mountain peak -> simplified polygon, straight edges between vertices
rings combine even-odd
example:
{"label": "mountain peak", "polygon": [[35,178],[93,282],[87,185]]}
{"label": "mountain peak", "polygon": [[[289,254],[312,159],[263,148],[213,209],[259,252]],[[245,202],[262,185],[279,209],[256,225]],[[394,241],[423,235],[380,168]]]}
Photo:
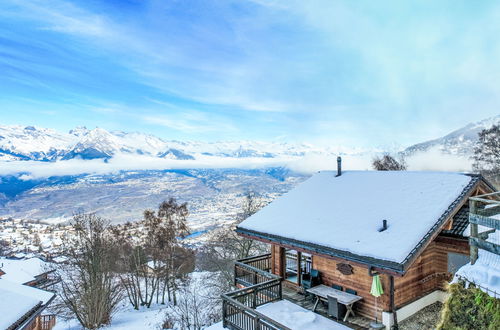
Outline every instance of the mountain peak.
{"label": "mountain peak", "polygon": [[402,153],[406,155],[411,155],[418,152],[424,152],[432,149],[436,149],[441,152],[446,154],[471,155],[478,140],[478,133],[485,129],[489,129],[494,125],[500,124],[500,115],[499,115],[468,124],[442,137],[416,144],[407,148]]}

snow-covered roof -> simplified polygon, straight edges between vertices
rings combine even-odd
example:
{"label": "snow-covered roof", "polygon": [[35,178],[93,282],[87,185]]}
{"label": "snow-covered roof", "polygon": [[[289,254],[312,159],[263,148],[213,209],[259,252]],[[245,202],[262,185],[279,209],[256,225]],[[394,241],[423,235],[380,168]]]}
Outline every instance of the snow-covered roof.
{"label": "snow-covered roof", "polygon": [[0,281],[0,329],[6,329],[18,320],[33,308],[40,303],[44,305],[51,300],[54,295],[54,293],[42,290],[17,283],[1,278]]}
{"label": "snow-covered roof", "polygon": [[47,263],[38,258],[20,259],[22,260],[14,259],[0,258],[0,269],[6,274],[2,276],[2,280],[3,279],[18,283],[25,283],[34,280],[36,275],[39,275],[47,272],[46,265]]}
{"label": "snow-covered roof", "polygon": [[[341,176],[336,176],[337,172],[325,171],[315,175],[241,223],[236,231],[263,238],[270,237],[275,240],[282,238],[294,241],[346,252],[350,255],[360,256],[402,264],[422,240],[449,211],[458,201],[462,200],[478,178],[460,173],[438,172],[384,171],[344,171]],[[385,231],[379,232],[385,218],[389,226]]]}

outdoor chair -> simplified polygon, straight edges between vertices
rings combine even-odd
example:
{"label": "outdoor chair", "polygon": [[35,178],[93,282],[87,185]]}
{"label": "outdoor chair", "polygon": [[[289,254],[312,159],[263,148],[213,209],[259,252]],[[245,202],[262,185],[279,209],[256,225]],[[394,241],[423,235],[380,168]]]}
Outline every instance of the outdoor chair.
{"label": "outdoor chair", "polygon": [[335,290],[343,291],[343,287],[339,285],[335,284],[332,284],[332,288],[337,289]]}
{"label": "outdoor chair", "polygon": [[328,315],[333,317],[338,320],[343,318],[346,312],[346,307],[343,305],[339,303],[337,299],[331,296],[327,296],[328,300]]}
{"label": "outdoor chair", "polygon": [[345,292],[350,294],[357,295],[357,291],[354,290],[349,288],[346,288]]}
{"label": "outdoor chair", "polygon": [[304,289],[308,289],[315,286],[319,284],[320,281],[319,276],[320,276],[319,271],[315,269],[311,269],[310,273],[306,273],[302,274],[301,282]]}
{"label": "outdoor chair", "polygon": [[320,284],[320,275],[319,271],[315,269],[311,269],[310,273],[303,273],[301,276],[301,281],[302,287],[304,291],[305,296],[307,297],[307,292],[306,290]]}

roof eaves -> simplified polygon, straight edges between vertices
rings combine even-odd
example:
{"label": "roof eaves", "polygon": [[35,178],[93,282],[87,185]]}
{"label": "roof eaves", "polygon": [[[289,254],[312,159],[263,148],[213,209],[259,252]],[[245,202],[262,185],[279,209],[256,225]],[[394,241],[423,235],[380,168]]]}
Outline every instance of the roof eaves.
{"label": "roof eaves", "polygon": [[339,258],[367,265],[369,267],[375,267],[402,274],[404,273],[403,265],[399,263],[376,258],[358,255],[350,252],[336,249],[316,244],[266,233],[256,231],[244,228],[237,227],[235,232],[239,233],[257,238],[263,239],[283,245],[294,246],[312,252]]}
{"label": "roof eaves", "polygon": [[483,179],[481,175],[475,174],[465,174],[471,177],[472,179],[462,191],[460,195],[450,204],[446,211],[442,214],[438,220],[428,232],[424,236],[420,241],[412,250],[408,255],[402,262],[403,268],[406,271],[411,264],[414,259],[421,253],[421,251],[427,244],[433,236],[444,224],[451,214],[456,208],[477,185]]}

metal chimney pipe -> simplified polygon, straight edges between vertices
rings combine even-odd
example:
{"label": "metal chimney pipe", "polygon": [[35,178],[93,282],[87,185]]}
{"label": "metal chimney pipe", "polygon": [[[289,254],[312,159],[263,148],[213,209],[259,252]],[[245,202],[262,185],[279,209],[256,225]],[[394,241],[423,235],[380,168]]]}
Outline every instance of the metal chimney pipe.
{"label": "metal chimney pipe", "polygon": [[385,231],[388,227],[387,222],[388,221],[384,219],[383,222],[382,228],[381,228],[377,231],[381,232]]}
{"label": "metal chimney pipe", "polygon": [[337,173],[336,177],[341,176],[342,172],[341,164],[342,160],[340,156],[338,156],[337,159]]}

